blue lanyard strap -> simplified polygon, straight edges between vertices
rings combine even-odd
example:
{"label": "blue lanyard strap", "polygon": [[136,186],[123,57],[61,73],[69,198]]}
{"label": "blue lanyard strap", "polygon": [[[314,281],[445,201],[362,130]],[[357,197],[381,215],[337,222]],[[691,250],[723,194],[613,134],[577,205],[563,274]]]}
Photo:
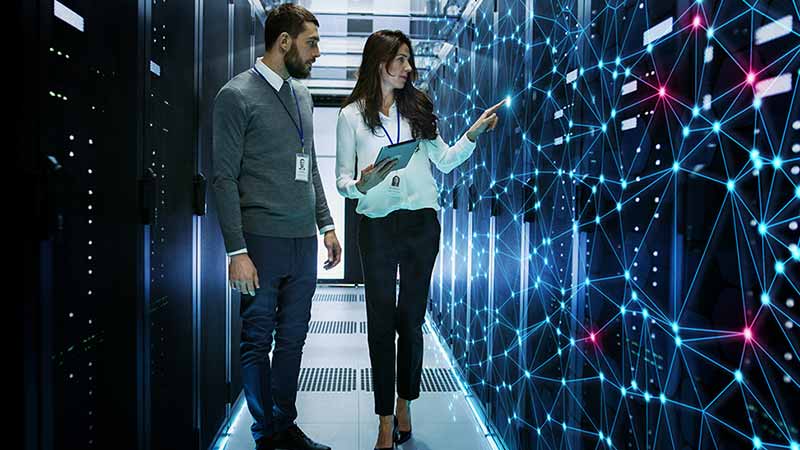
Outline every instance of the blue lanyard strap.
{"label": "blue lanyard strap", "polygon": [[[396,111],[397,119],[397,133],[396,138],[397,142],[400,142],[400,118],[399,111]],[[390,143],[391,144],[395,144],[395,143],[391,138],[388,132],[381,122],[381,127],[385,133],[385,135],[388,139]]]}
{"label": "blue lanyard strap", "polygon": [[304,150],[304,133],[302,125],[302,117],[300,112],[299,103],[294,90],[290,81],[286,81],[290,84],[289,85],[291,91],[296,105],[298,119],[300,122],[299,126],[298,124],[291,115],[289,110],[280,97],[277,92],[263,75],[257,69],[253,69],[267,84],[270,88],[270,90],[274,92],[277,98],[287,113],[298,133],[299,138],[301,143],[301,146]]}

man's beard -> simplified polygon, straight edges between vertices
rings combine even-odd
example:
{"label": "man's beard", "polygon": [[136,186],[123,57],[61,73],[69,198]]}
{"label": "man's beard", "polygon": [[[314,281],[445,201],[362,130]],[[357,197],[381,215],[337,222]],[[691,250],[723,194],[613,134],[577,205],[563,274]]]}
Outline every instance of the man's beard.
{"label": "man's beard", "polygon": [[285,57],[285,64],[288,72],[291,77],[299,79],[304,79],[310,77],[311,68],[306,66],[300,58],[297,49],[296,44],[293,43],[289,51]]}

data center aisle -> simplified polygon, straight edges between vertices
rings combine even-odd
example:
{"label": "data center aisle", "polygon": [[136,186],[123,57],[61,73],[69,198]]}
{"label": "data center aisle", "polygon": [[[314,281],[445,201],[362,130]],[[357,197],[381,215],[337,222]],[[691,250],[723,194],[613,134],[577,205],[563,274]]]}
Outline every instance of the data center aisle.
{"label": "data center aisle", "polygon": [[[378,419],[374,413],[366,332],[366,317],[363,288],[320,287],[314,299],[309,333],[304,351],[297,403],[299,413],[298,424],[309,436],[338,450],[367,450],[373,448],[378,427]],[[473,413],[460,387],[447,357],[427,323],[424,327],[425,346],[422,394],[412,405],[413,438],[398,448],[405,450],[488,450],[492,449],[479,422]],[[254,446],[249,429],[252,419],[246,409],[242,408],[240,418],[233,422],[224,448],[230,450],[251,450]]]}

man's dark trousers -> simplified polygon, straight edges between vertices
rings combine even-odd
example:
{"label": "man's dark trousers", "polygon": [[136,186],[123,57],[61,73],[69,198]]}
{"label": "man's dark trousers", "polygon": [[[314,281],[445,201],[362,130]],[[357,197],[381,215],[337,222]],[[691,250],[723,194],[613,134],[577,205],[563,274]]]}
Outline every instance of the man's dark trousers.
{"label": "man's dark trousers", "polygon": [[[253,436],[256,441],[284,430],[293,424],[297,417],[295,403],[302,352],[309,326],[311,306],[317,279],[317,237],[299,238],[279,238],[258,236],[244,233],[248,254],[256,268],[260,287],[253,296],[243,294],[241,304],[242,331],[241,338],[241,357],[243,384],[248,407],[255,421],[251,428]],[[269,354],[273,343],[273,330],[275,346],[270,364]]]}

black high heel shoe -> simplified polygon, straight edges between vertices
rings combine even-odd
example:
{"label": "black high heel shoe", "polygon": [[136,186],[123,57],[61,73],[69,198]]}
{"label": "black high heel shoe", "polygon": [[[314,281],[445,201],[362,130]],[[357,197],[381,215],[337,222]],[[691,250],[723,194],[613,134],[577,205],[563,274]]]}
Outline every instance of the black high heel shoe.
{"label": "black high heel shoe", "polygon": [[394,440],[397,445],[403,444],[409,440],[412,436],[412,430],[406,431],[402,431],[398,430],[399,424],[396,414],[394,417],[394,429],[395,427],[394,436]]}
{"label": "black high heel shoe", "polygon": [[[393,442],[391,447],[385,448],[374,448],[374,450],[396,450],[396,446],[394,442]],[[395,423],[394,427],[392,431],[393,441],[394,441],[395,434],[397,429],[396,421],[396,417],[395,419]]]}

